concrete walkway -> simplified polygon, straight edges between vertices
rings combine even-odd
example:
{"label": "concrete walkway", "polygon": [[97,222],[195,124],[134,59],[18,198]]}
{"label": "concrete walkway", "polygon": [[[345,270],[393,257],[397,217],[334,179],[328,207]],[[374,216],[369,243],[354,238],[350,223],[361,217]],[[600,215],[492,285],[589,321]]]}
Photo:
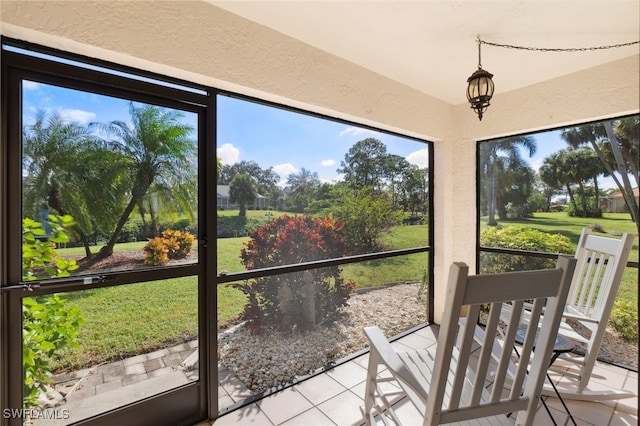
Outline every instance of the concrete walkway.
{"label": "concrete walkway", "polygon": [[60,425],[72,423],[116,408],[197,380],[199,376],[197,357],[198,357],[198,340],[121,360],[53,377],[54,388],[64,399],[52,409],[62,418],[34,420],[33,425]]}

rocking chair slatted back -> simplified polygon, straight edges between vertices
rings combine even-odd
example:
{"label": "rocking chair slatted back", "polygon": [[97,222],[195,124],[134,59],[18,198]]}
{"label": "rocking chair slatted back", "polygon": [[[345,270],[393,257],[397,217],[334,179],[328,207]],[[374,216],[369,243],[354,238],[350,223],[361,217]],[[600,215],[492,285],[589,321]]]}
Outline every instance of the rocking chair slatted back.
{"label": "rocking chair slatted back", "polygon": [[[633,397],[633,393],[623,390],[589,390],[588,386],[622,279],[633,242],[633,235],[624,232],[620,239],[593,235],[589,228],[583,228],[575,254],[577,262],[563,317],[558,333],[572,340],[584,349],[584,356],[573,353],[561,354],[560,359],[566,362],[556,363],[550,368],[576,380],[576,386],[572,388],[564,388],[559,391],[563,398],[587,400],[609,400]],[[506,323],[514,321],[525,325],[531,323],[530,308],[525,304],[525,309],[519,317],[511,315],[512,305],[504,304],[500,318]],[[542,393],[554,396],[555,392],[550,386],[545,385]],[[579,323],[586,331],[579,331],[571,321]]]}
{"label": "rocking chair slatted back", "polygon": [[[415,406],[424,416],[424,426],[483,418],[491,424],[510,422],[504,414],[519,411],[516,424],[531,424],[540,400],[540,394],[564,307],[576,261],[571,257],[561,256],[555,269],[468,276],[468,267],[461,263],[454,263],[450,270],[444,313],[436,347],[418,351],[396,352],[376,326],[364,329],[371,346],[367,378],[364,410],[366,421],[371,424],[377,422],[375,414],[386,411],[397,421],[393,406],[379,385],[378,366],[385,366]],[[520,351],[521,361],[514,364],[514,347],[518,322],[506,326],[504,344],[495,344],[500,324],[500,314],[503,303],[509,302],[515,307],[513,315],[519,316],[525,300],[533,301],[532,317],[542,324],[539,330],[535,327],[528,331]],[[477,359],[476,326],[482,306],[490,306],[486,328]],[[496,348],[502,351],[494,360]],[[385,414],[378,417],[385,422]],[[461,319],[460,312],[467,312]],[[384,406],[377,405],[380,400]]]}

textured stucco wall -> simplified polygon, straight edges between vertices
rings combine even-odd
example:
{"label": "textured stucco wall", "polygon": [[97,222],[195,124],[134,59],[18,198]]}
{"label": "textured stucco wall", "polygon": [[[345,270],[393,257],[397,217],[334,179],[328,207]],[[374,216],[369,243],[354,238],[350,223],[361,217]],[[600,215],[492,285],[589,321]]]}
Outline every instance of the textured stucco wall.
{"label": "textured stucco wall", "polygon": [[95,56],[143,69],[158,72],[212,86],[312,110],[341,118],[355,119],[367,123],[389,123],[390,129],[409,129],[420,123],[421,133],[438,138],[450,124],[450,109],[447,104],[334,56],[318,50],[263,26],[258,25],[204,2],[179,1],[171,2],[156,1],[112,2],[70,1],[20,2],[2,1],[0,5],[4,34],[79,53]]}
{"label": "textured stucco wall", "polygon": [[475,172],[476,140],[538,130],[639,111],[639,56],[629,58],[508,93],[497,93],[484,119],[480,123],[466,104],[452,106],[334,56],[227,12],[207,3],[186,1],[168,2],[44,1],[1,1],[0,6],[0,31],[4,35],[106,60],[268,100],[435,141],[435,173],[434,186],[436,321],[440,317],[448,268],[452,261],[463,261],[475,268],[476,195]]}
{"label": "textured stucco wall", "polygon": [[437,310],[442,308],[438,302],[442,300],[449,264],[459,260],[467,262],[473,270],[475,266],[476,200],[476,141],[548,129],[638,112],[640,105],[640,56],[635,56],[538,84],[516,91],[496,94],[483,120],[479,122],[466,104],[454,106],[452,130],[444,141],[435,143],[435,165],[436,169],[434,197],[435,213],[435,279],[436,319],[440,318]]}

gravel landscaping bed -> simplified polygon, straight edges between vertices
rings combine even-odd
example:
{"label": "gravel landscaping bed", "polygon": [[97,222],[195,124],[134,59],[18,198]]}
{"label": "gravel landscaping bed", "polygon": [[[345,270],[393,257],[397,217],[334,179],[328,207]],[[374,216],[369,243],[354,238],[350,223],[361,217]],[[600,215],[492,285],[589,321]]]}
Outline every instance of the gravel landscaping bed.
{"label": "gravel landscaping bed", "polygon": [[219,335],[219,361],[243,382],[251,391],[260,392],[293,380],[294,378],[307,374],[367,347],[366,338],[362,330],[364,326],[377,325],[389,336],[394,335],[427,321],[426,308],[427,299],[426,292],[421,292],[418,283],[396,285],[355,294],[348,300],[349,306],[341,308],[340,319],[327,326],[319,326],[316,330],[292,334],[286,334],[273,330],[263,330],[259,336],[250,334],[248,328],[241,325]]}
{"label": "gravel landscaping bed", "polygon": [[[426,310],[427,297],[426,292],[421,292],[417,283],[395,285],[356,294],[349,299],[349,306],[342,308],[340,318],[328,326],[320,326],[316,330],[293,334],[286,334],[273,330],[265,330],[259,335],[251,335],[247,327],[239,325],[219,335],[219,361],[246,385],[252,391],[257,393],[290,382],[297,377],[305,375],[365,348],[367,344],[362,328],[371,325],[378,325],[387,336],[395,335],[427,321]],[[638,371],[638,347],[636,342],[627,342],[612,332],[607,332],[599,357],[604,361]]]}

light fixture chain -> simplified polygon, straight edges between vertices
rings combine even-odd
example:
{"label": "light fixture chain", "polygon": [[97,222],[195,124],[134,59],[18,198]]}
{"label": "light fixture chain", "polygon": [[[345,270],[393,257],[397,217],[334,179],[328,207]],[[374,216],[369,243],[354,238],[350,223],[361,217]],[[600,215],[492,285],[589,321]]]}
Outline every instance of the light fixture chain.
{"label": "light fixture chain", "polygon": [[530,47],[496,43],[478,39],[480,44],[486,44],[491,46],[498,47],[520,50],[536,51],[547,52],[574,52],[593,51],[610,49],[615,48],[625,47],[637,44],[640,44],[640,41],[636,41],[632,42],[609,45],[599,46],[580,48],[548,48]]}

